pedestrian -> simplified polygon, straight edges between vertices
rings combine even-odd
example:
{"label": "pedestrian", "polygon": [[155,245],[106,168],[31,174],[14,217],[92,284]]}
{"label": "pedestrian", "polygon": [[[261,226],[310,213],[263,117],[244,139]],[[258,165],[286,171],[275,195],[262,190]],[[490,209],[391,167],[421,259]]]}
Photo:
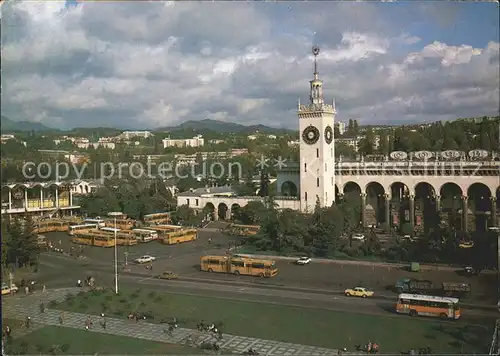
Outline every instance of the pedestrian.
{"label": "pedestrian", "polygon": [[46,286],[47,285],[43,284],[42,289],[43,292],[46,292]]}
{"label": "pedestrian", "polygon": [[26,328],[27,328],[31,327],[30,326],[31,319],[28,315],[28,317],[26,317],[26,322],[25,320]]}
{"label": "pedestrian", "polygon": [[8,338],[10,338],[11,334],[11,330],[9,326],[7,325],[6,324],[5,333]]}
{"label": "pedestrian", "polygon": [[28,295],[29,293],[29,286],[25,286],[25,294]]}
{"label": "pedestrian", "polygon": [[45,306],[43,302],[40,304],[40,312],[43,313],[45,312]]}
{"label": "pedestrian", "polygon": [[102,323],[103,324],[101,324],[103,329],[106,329],[106,320],[107,319],[103,318]]}
{"label": "pedestrian", "polygon": [[62,325],[64,321],[64,318],[62,312],[59,316],[59,323]]}

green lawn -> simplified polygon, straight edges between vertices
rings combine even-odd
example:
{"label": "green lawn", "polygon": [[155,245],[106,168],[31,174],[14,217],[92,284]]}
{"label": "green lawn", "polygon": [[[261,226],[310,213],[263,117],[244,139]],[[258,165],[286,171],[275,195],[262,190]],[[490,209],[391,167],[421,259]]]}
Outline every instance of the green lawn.
{"label": "green lawn", "polygon": [[365,315],[323,310],[217,298],[158,293],[153,291],[141,290],[129,291],[123,290],[118,296],[110,292],[79,294],[58,305],[51,306],[59,309],[96,314],[103,312],[118,317],[125,317],[133,310],[143,313],[151,313],[158,321],[164,318],[176,317],[182,326],[194,328],[198,322],[223,322],[222,330],[227,333],[332,348],[347,347],[352,350],[355,345],[363,344],[370,340],[380,342],[383,352],[398,352],[420,347],[430,346],[437,353],[484,352],[491,340],[492,328],[467,325],[463,321],[453,322],[441,322],[430,319],[413,319],[408,317],[391,315],[385,316]]}
{"label": "green lawn", "polygon": [[[56,326],[47,326],[34,331],[22,337],[12,339],[5,347],[6,354],[63,354],[74,355],[78,354],[83,355],[105,354],[112,355],[153,355],[160,354],[187,355],[200,354],[202,350],[175,345],[127,337],[104,334],[75,329]],[[15,337],[15,331],[13,328],[13,333]]]}

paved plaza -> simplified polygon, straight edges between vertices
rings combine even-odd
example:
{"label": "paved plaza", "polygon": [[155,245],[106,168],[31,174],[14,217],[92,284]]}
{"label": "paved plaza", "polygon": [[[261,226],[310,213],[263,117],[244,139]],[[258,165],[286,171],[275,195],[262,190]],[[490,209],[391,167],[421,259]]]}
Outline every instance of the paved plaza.
{"label": "paved plaza", "polygon": [[[165,325],[142,322],[135,322],[123,319],[113,318],[106,318],[106,328],[101,327],[100,316],[69,312],[63,312],[64,318],[64,327],[84,329],[88,316],[92,319],[93,325],[90,331],[137,338],[161,342],[197,347],[206,342],[216,342],[215,337],[208,333],[186,328],[178,328],[169,336]],[[51,301],[63,302],[68,294],[77,294],[82,289],[74,288],[51,289],[44,292],[36,292],[28,296],[20,294],[3,298],[3,317],[23,321],[27,316],[31,316],[32,326],[29,330],[25,329],[21,331],[15,328],[15,338],[45,325],[51,325],[60,326],[59,318],[61,311],[48,308],[45,312],[41,313],[39,308],[42,301],[46,306]],[[224,353],[242,354],[250,348],[254,349],[261,355],[287,356],[298,355],[309,355],[320,356],[339,355],[337,350],[316,347],[255,338],[224,334],[222,340],[219,344]]]}

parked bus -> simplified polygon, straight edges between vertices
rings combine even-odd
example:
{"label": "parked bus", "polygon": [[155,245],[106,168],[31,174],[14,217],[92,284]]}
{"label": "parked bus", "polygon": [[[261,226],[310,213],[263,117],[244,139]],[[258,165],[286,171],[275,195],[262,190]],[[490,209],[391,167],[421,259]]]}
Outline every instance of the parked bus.
{"label": "parked bus", "polygon": [[170,217],[171,213],[169,212],[161,212],[163,213],[159,213],[149,214],[144,216],[144,222],[149,225],[162,224],[167,224],[171,222],[171,218]]}
{"label": "parked bus", "polygon": [[93,244],[93,238],[92,236],[88,236],[74,235],[74,237],[72,237],[71,242],[75,244],[85,245],[89,245],[92,246]]}
{"label": "parked bus", "polygon": [[135,235],[137,240],[141,242],[149,242],[158,239],[158,235],[157,231],[150,229],[133,229],[132,231]]}
{"label": "parked bus", "polygon": [[104,232],[108,232],[114,234],[115,232],[117,233],[121,231],[119,228],[114,229],[116,228],[106,227],[101,227],[100,230]]}
{"label": "parked bus", "polygon": [[92,229],[96,229],[98,225],[94,224],[82,224],[84,225],[79,225],[69,226],[68,229],[68,234],[70,235],[74,235],[78,233],[87,232],[91,231]]}
{"label": "parked bus", "polygon": [[136,234],[133,234],[131,230],[121,230],[117,235],[117,239],[116,241],[117,245],[122,246],[130,246],[137,245],[138,241],[135,235]]}
{"label": "parked bus", "polygon": [[100,219],[85,219],[84,222],[84,224],[93,224],[98,226],[99,227],[104,227],[106,226],[106,222],[104,220]]}
{"label": "parked bus", "polygon": [[257,259],[253,259],[241,257],[219,256],[202,256],[200,266],[202,271],[225,273],[237,275],[244,275],[257,276],[269,278],[278,275],[278,270],[274,260]]}
{"label": "parked bus", "polygon": [[396,312],[402,314],[407,314],[411,316],[419,316],[417,315],[439,317],[443,319],[459,319],[461,314],[460,313],[459,298],[433,296],[413,294],[400,294],[396,306]]}
{"label": "parked bus", "polygon": [[115,245],[115,241],[114,237],[105,235],[97,235],[93,237],[93,246],[100,247],[114,247]]}
{"label": "parked bus", "polygon": [[45,221],[40,221],[35,228],[35,233],[61,232],[66,231],[67,231],[69,226],[69,222],[62,221],[58,220],[47,220]]}
{"label": "parked bus", "polygon": [[[136,220],[130,219],[117,219],[116,222],[116,228],[123,230],[131,230],[135,225]],[[105,226],[107,227],[114,228],[115,226],[115,221],[114,219],[110,219],[105,222]]]}
{"label": "parked bus", "polygon": [[147,228],[158,232],[159,235],[164,235],[164,234],[176,231],[183,229],[183,227],[179,225],[159,224],[161,225],[152,225]]}
{"label": "parked bus", "polygon": [[163,235],[162,238],[161,243],[169,245],[193,241],[197,239],[197,230],[193,229],[181,229],[181,230],[170,232]]}

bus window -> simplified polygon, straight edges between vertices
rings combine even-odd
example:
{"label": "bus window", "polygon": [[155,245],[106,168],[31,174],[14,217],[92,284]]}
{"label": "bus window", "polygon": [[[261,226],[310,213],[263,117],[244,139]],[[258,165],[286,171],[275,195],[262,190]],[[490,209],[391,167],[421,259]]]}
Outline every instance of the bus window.
{"label": "bus window", "polygon": [[262,263],[252,263],[252,268],[263,268],[266,266]]}
{"label": "bus window", "polygon": [[220,264],[220,261],[218,260],[208,260],[208,264],[220,265],[218,264]]}
{"label": "bus window", "polygon": [[244,267],[245,265],[243,261],[233,261],[231,262],[232,266],[237,267]]}

